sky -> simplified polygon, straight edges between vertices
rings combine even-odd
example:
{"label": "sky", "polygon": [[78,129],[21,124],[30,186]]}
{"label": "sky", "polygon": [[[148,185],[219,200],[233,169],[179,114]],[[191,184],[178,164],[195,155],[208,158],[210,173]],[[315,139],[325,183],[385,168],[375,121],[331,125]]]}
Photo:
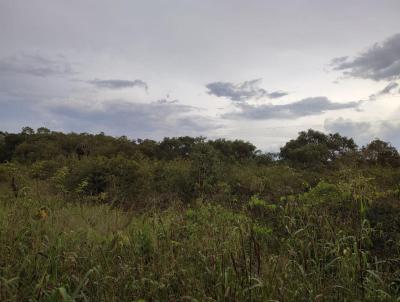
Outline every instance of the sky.
{"label": "sky", "polygon": [[148,0],[144,1],[122,0],[0,0],[0,131],[19,132],[23,126],[46,127],[54,131],[99,133],[104,132],[109,135],[156,139],[187,135],[246,140],[265,151],[275,151],[299,132],[311,128],[328,133],[336,132],[353,138],[361,146],[376,138],[387,140],[400,149],[400,1],[396,0],[240,0]]}

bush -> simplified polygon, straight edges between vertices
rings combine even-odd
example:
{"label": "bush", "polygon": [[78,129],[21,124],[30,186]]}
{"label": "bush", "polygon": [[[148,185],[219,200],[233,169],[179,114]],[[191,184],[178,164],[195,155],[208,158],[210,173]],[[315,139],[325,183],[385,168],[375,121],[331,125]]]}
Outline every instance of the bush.
{"label": "bush", "polygon": [[59,161],[51,160],[48,160],[44,161],[38,161],[33,164],[30,168],[30,175],[34,178],[44,180],[52,177],[60,167],[61,165]]}
{"label": "bush", "polygon": [[162,197],[171,201],[176,199],[188,202],[194,197],[194,186],[192,176],[191,166],[191,162],[187,160],[175,160],[171,161],[161,161],[156,164],[154,171],[154,179],[153,183],[154,191],[161,195]]}
{"label": "bush", "polygon": [[309,205],[337,204],[341,204],[346,201],[349,201],[349,197],[350,197],[348,193],[344,192],[336,185],[328,183],[324,181],[320,181],[318,185],[310,190],[310,191],[300,195],[299,200],[303,203]]}

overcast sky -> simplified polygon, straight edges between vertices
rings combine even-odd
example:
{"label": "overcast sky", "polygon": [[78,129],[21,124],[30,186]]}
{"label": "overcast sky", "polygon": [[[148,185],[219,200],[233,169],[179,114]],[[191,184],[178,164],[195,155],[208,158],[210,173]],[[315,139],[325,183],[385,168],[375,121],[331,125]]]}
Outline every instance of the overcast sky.
{"label": "overcast sky", "polygon": [[123,0],[0,0],[0,131],[18,131],[26,125],[36,128],[44,126],[54,130],[97,133],[102,131],[109,135],[159,139],[165,136],[202,135],[211,138],[245,139],[253,143],[262,150],[275,151],[298,132],[309,128],[351,136],[361,145],[378,136],[400,148],[400,0],[197,0],[149,0],[143,1]]}

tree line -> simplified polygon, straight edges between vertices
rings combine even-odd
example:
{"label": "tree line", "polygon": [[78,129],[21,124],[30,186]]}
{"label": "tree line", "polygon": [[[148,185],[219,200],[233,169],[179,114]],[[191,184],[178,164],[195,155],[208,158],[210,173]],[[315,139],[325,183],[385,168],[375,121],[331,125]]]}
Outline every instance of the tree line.
{"label": "tree line", "polygon": [[337,133],[333,134],[326,134],[311,129],[300,132],[297,138],[289,141],[276,153],[265,153],[260,151],[252,143],[241,140],[230,140],[222,139],[208,140],[204,137],[165,137],[161,142],[149,139],[129,139],[125,136],[117,137],[108,136],[103,133],[98,134],[78,133],[65,133],[53,131],[43,127],[36,130],[25,126],[20,133],[9,133],[0,131],[0,162],[16,161],[27,164],[60,157],[70,157],[86,155],[112,157],[119,155],[130,158],[144,158],[152,160],[165,160],[188,159],[200,152],[215,153],[219,159],[225,162],[231,162],[253,161],[259,164],[270,164],[278,162],[283,162],[298,168],[313,168],[331,165],[339,161],[346,161],[396,167],[400,167],[400,157],[397,149],[388,142],[377,139],[360,148],[356,144],[352,138],[348,138]]}

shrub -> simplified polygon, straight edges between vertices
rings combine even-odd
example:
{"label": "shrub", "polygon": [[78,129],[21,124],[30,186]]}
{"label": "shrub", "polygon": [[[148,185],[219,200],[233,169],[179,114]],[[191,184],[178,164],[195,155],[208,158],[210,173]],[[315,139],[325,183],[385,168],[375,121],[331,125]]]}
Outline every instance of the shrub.
{"label": "shrub", "polygon": [[340,204],[345,201],[349,201],[349,195],[344,192],[336,185],[328,183],[324,181],[322,181],[317,184],[318,185],[310,190],[310,191],[300,195],[299,199],[302,203],[310,205],[333,204],[337,203]]}

